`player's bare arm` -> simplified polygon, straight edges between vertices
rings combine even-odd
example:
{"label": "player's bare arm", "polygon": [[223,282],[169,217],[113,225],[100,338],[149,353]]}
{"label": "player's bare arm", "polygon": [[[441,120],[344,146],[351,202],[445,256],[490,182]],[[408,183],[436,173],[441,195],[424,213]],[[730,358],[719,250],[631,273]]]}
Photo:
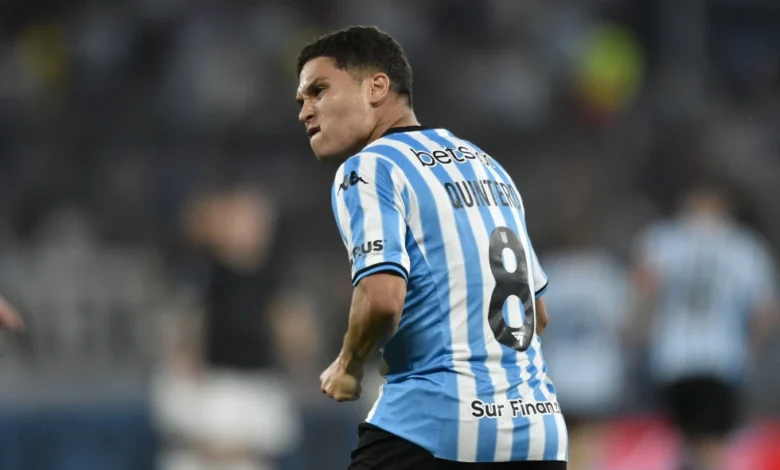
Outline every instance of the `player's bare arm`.
{"label": "player's bare arm", "polygon": [[391,337],[396,330],[401,316],[406,295],[406,281],[399,276],[383,273],[379,273],[362,279],[354,289],[347,331],[341,351],[338,357],[321,376],[322,392],[339,402],[357,400],[361,394],[360,383],[362,379],[364,362],[377,346]]}
{"label": "player's bare arm", "polygon": [[1,297],[0,298],[0,329],[4,329],[14,331],[20,331],[24,329],[24,324],[21,318],[14,308]]}
{"label": "player's bare arm", "polygon": [[537,298],[536,301],[536,333],[541,336],[544,330],[549,323],[549,319],[546,308],[546,305],[543,298]]}

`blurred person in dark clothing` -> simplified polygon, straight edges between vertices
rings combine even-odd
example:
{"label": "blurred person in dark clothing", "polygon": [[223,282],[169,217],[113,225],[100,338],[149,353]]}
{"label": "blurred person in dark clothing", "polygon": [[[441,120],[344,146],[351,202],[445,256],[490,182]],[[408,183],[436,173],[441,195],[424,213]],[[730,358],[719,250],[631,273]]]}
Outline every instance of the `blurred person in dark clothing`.
{"label": "blurred person in dark clothing", "polygon": [[267,199],[251,192],[237,191],[206,198],[196,210],[201,212],[201,227],[193,227],[194,241],[206,248],[209,278],[205,299],[206,303],[205,359],[211,367],[244,370],[266,369],[274,366],[274,351],[267,311],[278,286],[285,253],[279,244],[277,211]]}
{"label": "blurred person in dark clothing", "polygon": [[636,276],[640,315],[634,331],[647,349],[651,378],[683,440],[685,451],[681,468],[694,470],[722,468],[726,440],[739,424],[744,410],[744,383],[755,355],[771,334],[777,308],[775,267],[769,250],[756,234],[734,219],[733,198],[723,185],[708,179],[684,192],[677,216],[647,228],[639,237],[636,256]]}
{"label": "blurred person in dark clothing", "polygon": [[276,370],[276,357],[269,312],[278,284],[286,252],[279,243],[279,215],[273,202],[267,195],[249,190],[231,188],[198,198],[189,208],[187,219],[188,234],[193,243],[204,248],[207,254],[209,281],[204,293],[201,358],[189,361],[189,374],[172,372],[162,377],[158,389],[158,408],[161,426],[185,444],[178,450],[172,450],[162,462],[165,469],[196,469],[255,470],[272,468],[273,458],[293,448],[298,435],[297,411],[285,381]]}

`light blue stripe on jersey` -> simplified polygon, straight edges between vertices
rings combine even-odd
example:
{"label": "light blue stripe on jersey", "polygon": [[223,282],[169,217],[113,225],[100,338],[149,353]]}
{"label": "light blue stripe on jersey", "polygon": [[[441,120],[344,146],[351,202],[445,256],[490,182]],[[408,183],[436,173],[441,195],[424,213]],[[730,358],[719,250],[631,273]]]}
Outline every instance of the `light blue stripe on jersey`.
{"label": "light blue stripe on jersey", "polygon": [[[554,415],[545,415],[543,419],[545,427],[545,439],[544,460],[557,460],[559,442],[557,424],[556,419]],[[536,356],[536,348],[528,348],[529,365],[527,370],[531,378],[529,384],[535,391],[535,399],[539,401],[545,401],[547,398],[541,388],[541,384],[537,377],[537,368],[534,363]],[[503,181],[509,187],[514,187],[510,178],[503,168],[496,164],[496,172]],[[526,226],[524,214],[520,214],[520,220],[523,226],[523,233],[525,234],[527,246],[530,251],[529,255],[533,256],[531,251],[533,250]],[[520,232],[511,213],[510,212],[506,218],[508,226],[514,230],[519,234]],[[484,154],[482,150],[472,144],[468,143],[473,147]],[[513,458],[516,457],[513,449]],[[518,449],[518,455],[522,450]]]}
{"label": "light blue stripe on jersey", "polygon": [[[432,212],[432,217],[421,217],[422,232],[425,239],[436,240],[444,240],[444,237],[434,195],[417,168],[398,149],[385,145],[379,145],[370,147],[371,151],[388,157],[403,171],[420,207]],[[452,426],[444,426],[438,436],[418,436],[422,439],[438,439],[437,441],[417,442],[423,447],[430,449],[439,449],[440,454],[455,459],[458,454],[458,429],[459,416],[458,391],[456,377],[447,373],[444,392],[445,396],[455,398],[450,402],[441,399],[439,403],[416,403],[420,406],[426,406],[430,410],[440,410],[441,417],[447,417]],[[449,274],[447,269],[438,269],[431,274],[439,296],[438,302],[448,301],[450,294]],[[445,361],[443,365],[445,369],[452,370],[452,338],[450,328],[445,326],[441,330]],[[421,428],[420,423],[398,422],[398,416],[388,416],[381,401],[375,416],[378,426],[383,419],[392,419],[394,425],[414,430]],[[449,266],[444,249],[432,249],[427,251],[428,264],[432,266]],[[382,399],[386,403],[397,402],[401,398],[395,395],[397,388],[386,386]],[[443,312],[442,323],[449,325],[450,310]],[[412,404],[406,403],[404,408],[409,408]],[[441,426],[443,419],[436,423]]]}
{"label": "light blue stripe on jersey", "polygon": [[[521,375],[521,369],[517,362],[517,355],[515,351],[501,344],[502,354],[501,365],[505,370],[507,378],[510,384],[514,384],[518,386],[511,387],[507,393],[508,399],[523,399],[518,388],[523,382]],[[529,436],[530,429],[529,427],[530,419],[519,415],[514,418],[513,449],[512,454],[522,454],[527,456],[530,443]],[[478,208],[489,238],[497,225],[489,208],[483,205]],[[445,147],[460,147],[455,143],[440,136],[434,131],[428,131],[424,133],[427,137]],[[480,179],[471,165],[456,165],[465,179],[471,181]],[[504,212],[512,208],[506,208],[501,212],[507,222],[515,220],[511,215]],[[457,139],[454,135],[450,137]],[[517,449],[514,448],[518,442]],[[506,225],[511,228],[511,225]]]}
{"label": "light blue stripe on jersey", "polygon": [[[469,312],[483,312],[483,277],[479,252],[474,248],[478,246],[473,230],[466,215],[462,213],[455,213],[455,220],[465,266],[464,267],[467,278],[467,307]],[[470,363],[472,371],[476,375],[477,397],[484,402],[489,403],[494,402],[495,390],[485,361],[487,357],[487,350],[485,345],[483,323],[484,319],[482,315],[468,315],[467,321],[469,346],[472,359]],[[479,421],[477,445],[477,460],[485,462],[493,461],[495,457],[498,427],[496,420],[484,419]],[[387,138],[404,144],[418,151],[431,151],[432,149],[405,133],[389,135]],[[449,183],[455,184],[445,169],[438,165],[429,169],[442,184]]]}

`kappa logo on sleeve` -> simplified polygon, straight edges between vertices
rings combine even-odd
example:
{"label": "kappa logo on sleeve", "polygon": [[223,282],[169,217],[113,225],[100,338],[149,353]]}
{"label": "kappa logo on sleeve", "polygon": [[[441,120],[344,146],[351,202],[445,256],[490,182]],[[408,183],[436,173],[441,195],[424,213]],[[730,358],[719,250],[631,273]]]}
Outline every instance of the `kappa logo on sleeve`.
{"label": "kappa logo on sleeve", "polygon": [[356,171],[352,171],[349,175],[345,175],[343,182],[339,186],[338,195],[342,190],[347,191],[350,187],[360,184],[358,183],[368,184],[363,178],[358,175]]}

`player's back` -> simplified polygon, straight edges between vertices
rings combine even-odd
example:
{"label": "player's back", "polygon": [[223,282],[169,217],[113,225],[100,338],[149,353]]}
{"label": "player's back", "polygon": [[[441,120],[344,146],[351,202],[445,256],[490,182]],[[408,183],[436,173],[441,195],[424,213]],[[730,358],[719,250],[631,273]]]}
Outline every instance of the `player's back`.
{"label": "player's back", "polygon": [[762,242],[750,231],[727,220],[711,220],[697,221],[681,219],[653,226],[647,230],[641,240],[642,257],[647,260],[659,276],[661,291],[654,322],[651,358],[657,380],[672,380],[683,374],[694,373],[711,373],[730,380],[742,380],[749,352],[749,318],[762,298],[769,296],[774,287],[774,271],[770,257]]}
{"label": "player's back", "polygon": [[[384,236],[359,239],[360,248],[352,248],[354,280],[382,263],[371,260],[372,252],[384,251],[382,261],[396,264],[408,280],[406,304],[397,332],[385,346],[382,356],[387,366],[386,381],[367,421],[425,448],[440,458],[465,461],[566,460],[566,430],[540,350],[541,339],[535,334],[535,296],[541,294],[547,283],[527,235],[523,206],[515,184],[499,164],[480,149],[442,129],[396,129],[377,140],[341,168],[336,181],[341,188],[363,179],[369,186],[374,178],[378,199],[394,200],[399,214],[379,210],[373,221],[361,220],[362,225],[381,224]],[[403,232],[403,241],[398,243],[386,235],[388,226]],[[345,213],[346,209],[334,198],[334,210]],[[398,255],[393,253],[395,243],[401,245]]]}

